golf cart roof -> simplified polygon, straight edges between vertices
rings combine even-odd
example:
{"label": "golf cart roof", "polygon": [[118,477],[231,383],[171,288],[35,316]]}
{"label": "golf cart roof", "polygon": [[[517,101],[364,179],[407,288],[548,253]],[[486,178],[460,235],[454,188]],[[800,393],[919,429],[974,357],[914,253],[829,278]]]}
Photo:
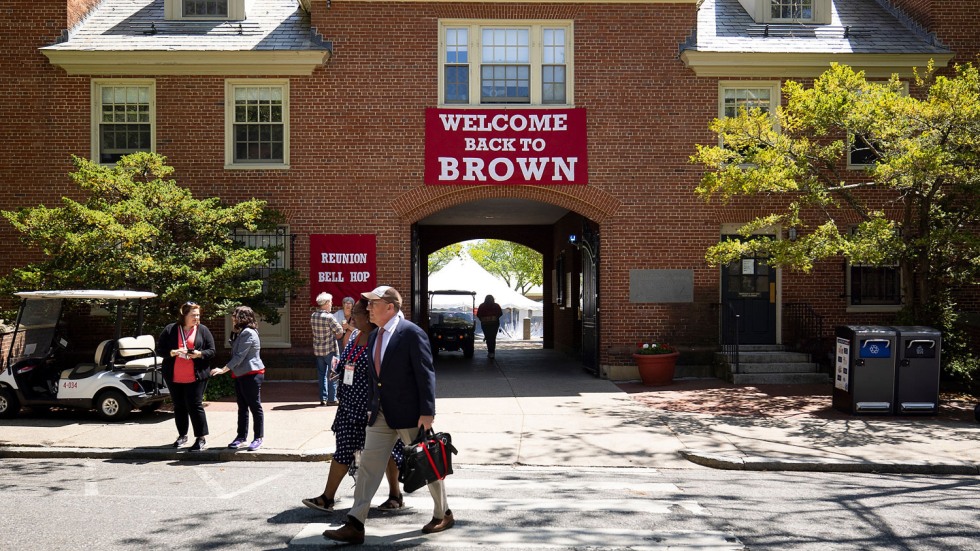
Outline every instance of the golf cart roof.
{"label": "golf cart roof", "polygon": [[31,298],[40,299],[98,299],[121,300],[138,300],[154,298],[156,294],[151,292],[124,290],[44,290],[40,291],[29,291],[13,293],[18,297],[27,299]]}
{"label": "golf cart roof", "polygon": [[470,295],[474,296],[477,294],[475,291],[455,290],[438,290],[434,291],[429,291],[430,296],[434,294],[455,295]]}

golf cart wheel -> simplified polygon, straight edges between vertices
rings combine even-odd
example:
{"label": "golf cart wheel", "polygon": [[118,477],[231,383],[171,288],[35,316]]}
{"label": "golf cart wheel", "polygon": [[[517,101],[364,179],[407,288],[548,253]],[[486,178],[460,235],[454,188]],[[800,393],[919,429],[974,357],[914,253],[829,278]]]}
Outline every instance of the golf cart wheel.
{"label": "golf cart wheel", "polygon": [[162,402],[158,401],[159,402],[154,402],[143,406],[138,409],[144,413],[151,413],[156,411],[162,406]]}
{"label": "golf cart wheel", "polygon": [[17,414],[20,408],[20,404],[16,395],[12,389],[8,387],[0,387],[0,418],[4,418],[8,419],[16,417]]}
{"label": "golf cart wheel", "polygon": [[125,419],[129,414],[131,410],[131,406],[124,394],[116,390],[107,390],[100,394],[96,400],[95,407],[98,414],[102,419],[113,421],[117,421]]}

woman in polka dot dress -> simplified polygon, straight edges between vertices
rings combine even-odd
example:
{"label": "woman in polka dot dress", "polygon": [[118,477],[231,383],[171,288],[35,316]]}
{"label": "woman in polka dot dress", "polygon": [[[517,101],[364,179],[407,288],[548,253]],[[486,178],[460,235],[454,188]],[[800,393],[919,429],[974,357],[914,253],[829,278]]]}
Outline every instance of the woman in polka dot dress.
{"label": "woman in polka dot dress", "polygon": [[[331,461],[324,492],[319,496],[302,500],[303,504],[311,508],[326,512],[332,510],[335,504],[334,496],[345,474],[356,471],[356,465],[352,467],[356,453],[364,448],[367,419],[366,412],[368,398],[370,358],[367,349],[368,336],[375,327],[369,320],[367,310],[367,299],[362,299],[353,306],[349,322],[356,328],[339,358],[338,367],[341,383],[338,389],[339,405],[332,428],[336,438],[336,450]],[[397,482],[398,464],[401,459],[403,443],[399,440],[395,446],[386,471],[389,488],[389,499],[379,506],[379,510],[395,510],[404,506],[403,497]]]}

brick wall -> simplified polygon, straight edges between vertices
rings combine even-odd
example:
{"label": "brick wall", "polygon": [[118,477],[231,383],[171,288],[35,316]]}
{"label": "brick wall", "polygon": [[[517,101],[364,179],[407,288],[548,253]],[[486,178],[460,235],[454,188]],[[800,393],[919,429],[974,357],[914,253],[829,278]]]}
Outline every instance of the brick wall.
{"label": "brick wall", "polygon": [[[697,143],[711,143],[708,122],[717,115],[718,79],[696,77],[677,57],[678,47],[694,28],[695,4],[523,4],[336,2],[315,4],[311,23],[334,44],[334,57],[308,77],[290,77],[291,142],[289,170],[224,170],[224,76],[148,76],[156,79],[158,149],[176,169],[175,178],[200,196],[219,196],[228,201],[261,198],[286,215],[294,241],[295,270],[308,274],[310,233],[377,233],[377,280],[404,290],[410,289],[411,224],[433,212],[482,197],[510,197],[541,201],[566,207],[596,222],[600,230],[601,364],[628,365],[628,351],[638,338],[654,338],[692,346],[716,343],[719,269],[704,262],[704,249],[717,242],[721,224],[747,221],[774,205],[764,201],[736,201],[729,205],[705,204],[693,195],[701,170],[687,161]],[[424,108],[437,106],[437,23],[441,18],[574,20],[575,106],[587,109],[590,186],[430,187],[423,186]],[[0,44],[4,53],[0,135],[0,208],[56,203],[62,195],[79,195],[68,186],[69,154],[89,155],[90,77],[72,77],[47,63],[37,46],[52,42],[67,24],[78,19],[92,2],[80,0],[55,8],[19,0],[7,5],[19,15],[0,17]],[[834,324],[856,319],[844,313],[843,274],[839,262],[821,264],[813,275],[783,274],[783,301],[809,301]],[[629,302],[629,269],[685,269],[694,272],[694,304],[641,304]],[[976,34],[969,34],[967,23],[977,24],[974,14],[909,1],[909,8],[929,7],[933,24],[976,51]],[[309,287],[299,289],[291,311],[292,355],[309,354]],[[574,353],[581,342],[575,308],[553,310],[555,348]],[[30,260],[7,225],[0,223],[0,272]],[[581,228],[581,219],[573,216],[555,226],[549,263],[565,248],[576,274],[579,258],[562,239]]]}

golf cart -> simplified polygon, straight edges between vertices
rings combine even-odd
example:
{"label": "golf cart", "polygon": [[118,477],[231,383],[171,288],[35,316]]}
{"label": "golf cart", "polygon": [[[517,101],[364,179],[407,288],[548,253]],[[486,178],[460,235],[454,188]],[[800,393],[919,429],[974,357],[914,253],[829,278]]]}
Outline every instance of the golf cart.
{"label": "golf cart", "polygon": [[[116,421],[125,419],[134,407],[146,412],[156,410],[170,394],[161,374],[162,358],[155,356],[155,337],[142,334],[144,301],[155,297],[155,293],[131,291],[76,290],[53,291],[15,292],[21,301],[16,323],[2,337],[2,369],[0,373],[0,418],[14,418],[22,405],[40,409],[59,407],[94,409],[102,419]],[[92,348],[68,341],[67,332],[69,317],[72,322],[82,321],[87,335],[103,331],[103,340]],[[123,336],[123,319],[135,317],[135,330],[131,336]],[[109,326],[110,316],[106,307],[115,306],[115,331]]]}
{"label": "golf cart", "polygon": [[450,290],[429,291],[429,337],[433,356],[437,355],[439,350],[453,351],[462,350],[465,358],[472,358],[474,353],[475,315],[475,291]]}

